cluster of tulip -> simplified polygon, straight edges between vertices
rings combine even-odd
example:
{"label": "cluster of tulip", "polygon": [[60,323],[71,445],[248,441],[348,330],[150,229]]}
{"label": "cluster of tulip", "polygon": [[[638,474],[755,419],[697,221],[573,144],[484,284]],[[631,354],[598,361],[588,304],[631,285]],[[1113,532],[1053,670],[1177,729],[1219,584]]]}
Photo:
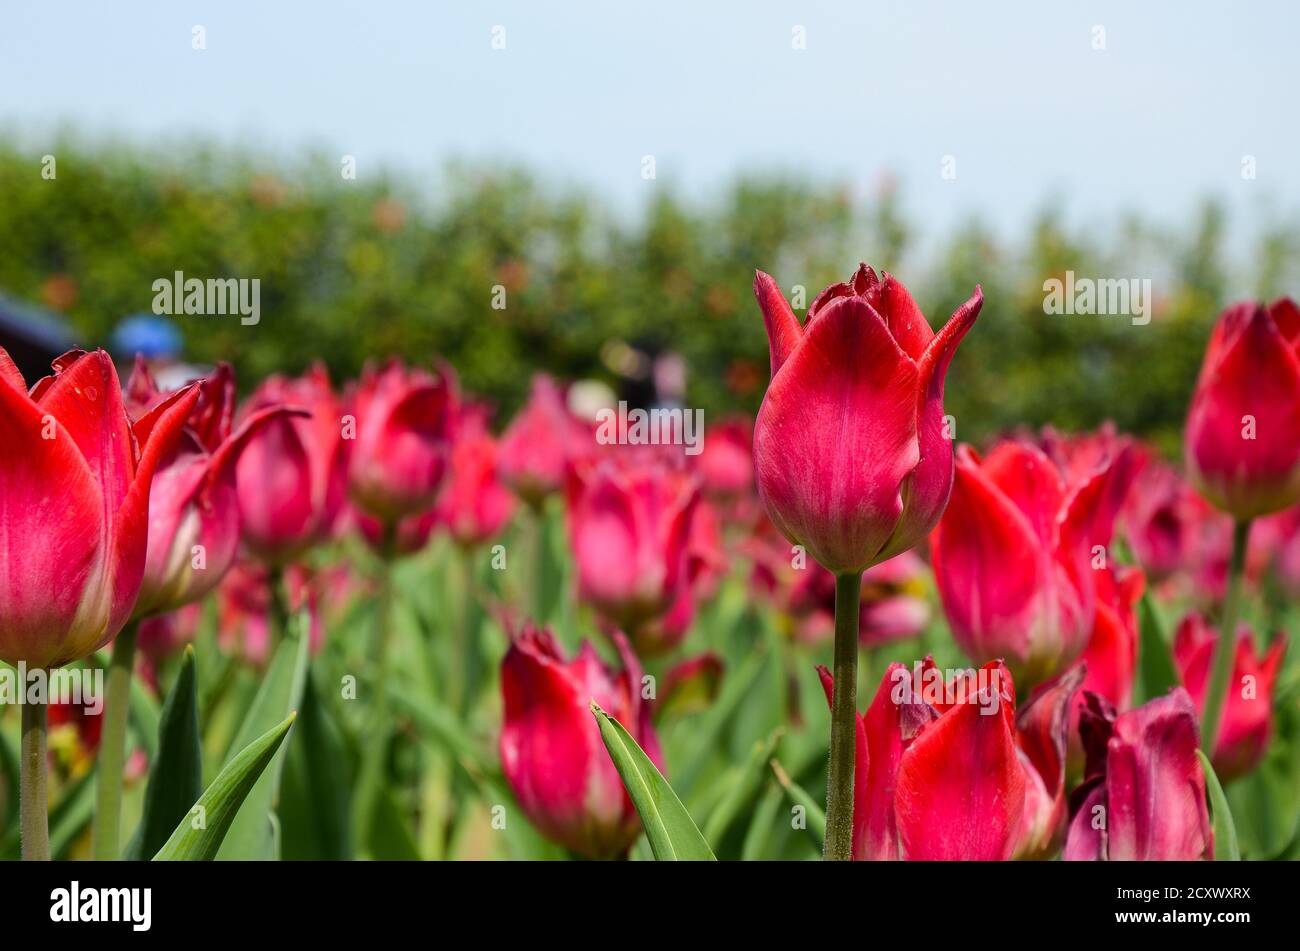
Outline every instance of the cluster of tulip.
{"label": "cluster of tulip", "polygon": [[[711,425],[698,458],[671,446],[603,445],[556,381],[538,376],[529,402],[497,437],[486,406],[464,396],[451,367],[417,370],[392,360],[339,392],[319,367],[296,379],[269,377],[237,408],[231,367],[173,392],[161,392],[141,360],[124,388],[104,352],[68,353],[32,388],[0,349],[0,660],[38,671],[87,662],[114,641],[103,718],[52,705],[54,723],[73,722],[98,764],[94,855],[118,858],[123,777],[153,766],[126,763],[131,677],[139,665],[147,690],[162,692],[169,663],[212,614],[226,651],[250,670],[265,670],[294,616],[305,617],[313,647],[332,640],[340,604],[374,601],[370,663],[375,702],[360,775],[387,772],[394,571],[442,538],[473,560],[522,525],[538,543],[507,596],[466,583],[504,637],[491,728],[504,791],[544,838],[584,857],[626,856],[649,821],[608,748],[592,704],[615,720],[655,768],[673,777],[657,732],[670,710],[695,712],[716,698],[725,664],[714,650],[678,657],[728,584],[753,595],[746,609],[775,619],[793,682],[813,679],[816,656],[832,645],[832,666],[819,668],[831,719],[824,854],[831,859],[1216,858],[1219,786],[1252,773],[1269,751],[1286,655],[1281,633],[1261,652],[1243,613],[1247,585],[1263,576],[1300,591],[1300,312],[1292,302],[1231,307],[1214,332],[1188,419],[1185,477],[1136,440],[1108,429],[1070,438],[1051,432],[1013,434],[982,453],[955,442],[942,402],[949,363],[984,303],[979,289],[936,333],[900,281],[865,266],[815,298],[802,325],[773,279],[760,272],[754,285],[771,349],[771,381],[758,416]],[[562,508],[577,627],[598,631],[620,661],[612,667],[589,639],[570,657],[549,623],[560,580],[544,571],[547,515]],[[23,854],[46,858],[46,708],[23,705]],[[874,699],[857,713],[858,660],[884,661]],[[1172,642],[1141,627],[1173,606],[1187,610]],[[358,577],[348,546],[360,539],[374,556],[372,577]],[[977,669],[942,670],[929,655],[956,647]],[[1162,651],[1170,671],[1159,692],[1148,689]],[[794,723],[813,715],[793,701],[782,715]],[[797,802],[812,801],[782,775]]]}

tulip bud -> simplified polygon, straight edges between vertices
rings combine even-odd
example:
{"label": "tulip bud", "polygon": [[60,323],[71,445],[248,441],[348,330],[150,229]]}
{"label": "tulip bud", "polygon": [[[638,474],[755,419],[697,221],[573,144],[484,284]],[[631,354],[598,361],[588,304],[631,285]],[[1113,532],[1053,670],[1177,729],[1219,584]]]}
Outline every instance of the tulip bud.
{"label": "tulip bud", "polygon": [[1073,813],[1062,858],[1069,860],[1196,860],[1213,856],[1213,836],[1209,821],[1204,773],[1197,755],[1198,729],[1195,709],[1186,690],[1180,687],[1134,710],[1117,715],[1111,705],[1098,694],[1086,693],[1080,725],[1087,760],[1084,783],[1072,794]]}
{"label": "tulip bud", "polygon": [[56,667],[92,653],[113,638],[132,615],[145,569],[150,494],[157,466],[172,450],[200,394],[195,386],[172,394],[132,424],[127,415],[116,370],[107,353],[71,351],[54,362],[55,374],[38,381],[28,393],[23,377],[4,349],[0,351],[0,537],[0,661],[37,668]]}
{"label": "tulip bud", "polygon": [[[248,441],[263,426],[275,418],[309,414],[276,406],[253,413],[232,435],[234,380],[229,364],[220,364],[212,378],[198,382],[200,395],[175,447],[159,464],[150,498],[148,551],[143,581],[134,614],[138,618],[164,613],[196,601],[215,588],[236,557],[240,534],[240,525],[234,466]],[[139,356],[126,390],[132,403],[142,414],[167,396],[158,391],[145,361]]]}
{"label": "tulip bud", "polygon": [[625,631],[638,643],[639,630],[666,614],[690,588],[689,540],[700,491],[694,477],[650,461],[607,458],[596,463],[578,466],[570,476],[568,522],[580,597],[592,604],[605,619]]}
{"label": "tulip bud", "polygon": [[408,369],[394,359],[381,368],[368,367],[355,392],[354,409],[357,427],[348,473],[350,495],[355,505],[373,517],[389,524],[433,506],[445,475],[457,405],[454,381],[447,368],[434,375],[422,370]]}
{"label": "tulip bud", "polygon": [[1030,686],[1051,677],[1081,654],[1093,629],[1096,607],[1096,574],[1107,566],[1107,549],[1116,515],[1129,485],[1131,456],[1126,446],[1074,485],[1067,485],[1057,468],[1041,450],[1013,440],[997,446],[983,462],[969,446],[959,448],[952,500],[932,538],[931,553],[939,592],[955,641],[975,660],[1004,657],[1020,682]]}
{"label": "tulip bud", "polygon": [[328,537],[345,500],[346,463],[343,414],[323,368],[317,366],[299,379],[271,376],[260,385],[243,408],[242,417],[246,425],[266,409],[288,406],[306,409],[308,417],[281,415],[264,423],[249,437],[236,465],[236,480],[243,541],[257,557],[270,565],[283,565]]}
{"label": "tulip bud", "polygon": [[771,518],[791,542],[803,545],[811,556],[837,576],[859,571],[915,546],[930,532],[946,505],[953,482],[952,435],[944,420],[943,381],[956,347],[978,315],[983,299],[979,288],[936,335],[903,285],[886,273],[882,280],[864,263],[848,284],[836,284],[822,292],[810,307],[807,325],[802,327],[773,279],[760,271],[754,284],[769,338],[772,377],[754,428],[754,462],[758,492]]}
{"label": "tulip bud", "polygon": [[1300,309],[1291,299],[1281,299],[1269,307],[1251,301],[1234,305],[1224,312],[1212,334],[1189,410],[1184,443],[1190,477],[1197,490],[1218,507],[1241,521],[1278,511],[1300,502],[1300,323]]}
{"label": "tulip bud", "polygon": [[503,434],[500,445],[500,466],[502,478],[529,506],[538,507],[548,496],[563,489],[568,467],[572,461],[589,451],[593,444],[593,435],[589,428],[568,410],[563,392],[550,377],[539,373],[533,377],[529,401]]}
{"label": "tulip bud", "polygon": [[505,710],[500,747],[503,771],[525,814],[547,838],[591,858],[614,858],[625,854],[640,833],[641,823],[601,738],[589,708],[593,699],[623,725],[661,771],[663,764],[648,705],[642,695],[641,668],[623,636],[614,637],[625,669],[617,674],[603,663],[590,644],[584,643],[574,660],[567,660],[550,632],[529,626],[514,639],[502,663],[500,678]]}
{"label": "tulip bud", "polygon": [[[1243,622],[1238,629],[1236,652],[1225,701],[1222,720],[1211,761],[1221,781],[1226,782],[1251,772],[1265,756],[1273,731],[1273,702],[1276,683],[1286,649],[1286,636],[1278,636],[1263,658],[1257,655],[1253,636],[1248,624]],[[1174,658],[1184,684],[1199,712],[1203,712],[1208,685],[1212,656],[1220,633],[1208,624],[1200,614],[1194,613],[1184,618],[1175,635]]]}
{"label": "tulip bud", "polygon": [[459,545],[466,547],[479,545],[495,536],[510,518],[514,508],[514,498],[499,478],[499,449],[487,426],[485,408],[476,406],[464,408],[458,421],[450,457],[450,475],[443,487],[436,506],[437,518]]}

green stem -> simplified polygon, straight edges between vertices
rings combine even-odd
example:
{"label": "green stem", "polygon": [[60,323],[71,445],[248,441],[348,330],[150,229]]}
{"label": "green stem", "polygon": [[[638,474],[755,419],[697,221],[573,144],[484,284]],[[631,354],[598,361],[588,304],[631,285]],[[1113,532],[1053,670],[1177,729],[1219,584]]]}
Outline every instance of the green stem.
{"label": "green stem", "polygon": [[48,861],[50,857],[48,826],[47,762],[47,709],[44,703],[23,702],[21,716],[20,819],[22,860]]}
{"label": "green stem", "polygon": [[369,741],[363,748],[353,804],[353,827],[358,847],[365,853],[371,849],[371,822],[382,791],[384,766],[388,748],[388,663],[389,645],[392,627],[395,526],[390,524],[386,528],[380,551],[381,556],[377,581],[376,606],[376,624],[371,645],[374,703],[370,711]]}
{"label": "green stem", "polygon": [[287,629],[289,614],[285,581],[285,573],[281,567],[273,567],[269,572],[267,583],[269,598],[268,611],[269,615],[271,642],[268,646],[267,657],[272,656],[283,639]]}
{"label": "green stem", "polygon": [[1220,730],[1223,711],[1236,653],[1237,627],[1241,609],[1241,589],[1251,524],[1250,518],[1235,522],[1230,566],[1219,637],[1212,657],[1210,677],[1202,718],[1201,747],[1212,759]]}
{"label": "green stem", "polygon": [[835,604],[834,683],[832,700],[830,754],[824,851],[825,860],[844,861],[852,859],[852,839],[856,742],[856,692],[861,584],[861,573],[854,572],[837,577]]}
{"label": "green stem", "polygon": [[97,791],[92,856],[97,860],[111,861],[119,858],[121,807],[127,725],[130,705],[131,685],[138,628],[138,621],[131,621],[121,631],[114,642],[107,678],[104,717],[98,760]]}
{"label": "green stem", "polygon": [[546,556],[547,534],[545,505],[543,501],[532,509],[531,527],[533,533],[531,567],[531,610],[532,620],[541,627],[548,620],[544,617],[546,603],[544,561]]}

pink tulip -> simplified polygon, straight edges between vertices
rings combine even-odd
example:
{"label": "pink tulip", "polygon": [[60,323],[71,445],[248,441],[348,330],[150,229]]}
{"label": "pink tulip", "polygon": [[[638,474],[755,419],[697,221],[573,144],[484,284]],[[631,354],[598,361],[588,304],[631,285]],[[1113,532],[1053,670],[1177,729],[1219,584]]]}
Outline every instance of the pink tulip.
{"label": "pink tulip", "polygon": [[1189,412],[1184,442],[1191,481],[1215,506],[1241,520],[1279,511],[1300,502],[1300,339],[1300,309],[1291,299],[1281,299],[1269,307],[1253,302],[1238,303],[1223,313],[1211,336]]}
{"label": "pink tulip", "polygon": [[1179,688],[1119,716],[1104,698],[1088,692],[1080,724],[1087,760],[1084,783],[1072,794],[1073,813],[1062,858],[1069,860],[1195,860],[1213,857],[1213,834],[1209,823],[1204,772],[1197,757],[1198,729],[1195,709],[1185,689]]}
{"label": "pink tulip", "polygon": [[569,483],[568,525],[580,596],[595,607],[607,621],[630,633],[635,641],[638,629],[668,613],[691,583],[689,553],[692,521],[699,497],[698,484],[693,477],[647,459],[608,456],[602,460],[575,468]]}
{"label": "pink tulip", "polygon": [[698,466],[705,492],[718,499],[728,500],[749,495],[753,491],[754,477],[753,448],[753,423],[746,418],[731,418],[715,424],[706,431]]}
{"label": "pink tulip", "polygon": [[569,411],[562,389],[548,376],[539,373],[533,377],[530,399],[503,434],[500,445],[500,466],[502,478],[528,505],[538,508],[548,496],[563,490],[567,470],[573,460],[589,452],[594,444],[594,436],[589,427]]}
{"label": "pink tulip", "polygon": [[[234,467],[249,440],[272,419],[307,413],[274,406],[251,414],[235,432],[231,432],[235,397],[233,373],[228,364],[220,364],[213,376],[198,383],[200,395],[175,448],[159,464],[150,498],[148,549],[144,577],[135,610],[135,617],[157,615],[196,601],[215,588],[236,557],[240,534],[240,520]],[[141,415],[167,398],[158,390],[143,358],[138,358],[126,391],[131,410]]]}
{"label": "pink tulip", "polygon": [[932,538],[931,553],[939,592],[956,642],[976,661],[1003,656],[1019,681],[1030,686],[1051,677],[1081,654],[1092,631],[1096,608],[1096,571],[1104,566],[1114,520],[1128,487],[1132,458],[1126,447],[1071,486],[1043,451],[1019,441],[1000,443],[984,461],[967,445],[959,448],[953,498]]}
{"label": "pink tulip", "polygon": [[316,366],[301,378],[269,377],[256,390],[242,409],[242,419],[247,424],[270,408],[289,406],[306,410],[310,417],[279,416],[266,422],[250,437],[236,464],[237,494],[244,542],[257,557],[268,564],[283,565],[328,538],[345,499],[345,443],[342,437],[344,417],[323,367]]}
{"label": "pink tulip", "polygon": [[500,478],[499,463],[500,453],[498,444],[487,428],[485,407],[471,406],[463,409],[458,421],[450,458],[450,473],[436,504],[437,517],[458,544],[464,547],[477,546],[493,538],[509,520],[514,508],[514,498]]}
{"label": "pink tulip", "polygon": [[1025,805],[1024,822],[1018,836],[1014,858],[1045,859],[1056,853],[1064,836],[1067,813],[1066,778],[1073,711],[1080,696],[1080,689],[1085,680],[1086,667],[1076,665],[1049,682],[1038,687],[1017,714],[1017,738],[1018,752],[1025,778]]}
{"label": "pink tulip", "polygon": [[662,771],[663,763],[647,703],[642,699],[641,670],[624,637],[614,638],[625,669],[618,674],[605,665],[588,642],[583,644],[575,660],[567,660],[549,631],[528,626],[515,638],[502,663],[501,678],[505,717],[499,746],[503,771],[523,811],[546,837],[574,851],[593,858],[614,858],[625,854],[640,833],[641,823],[605,747],[590,709],[592,699],[620,722]]}
{"label": "pink tulip", "polygon": [[40,380],[28,391],[23,377],[6,352],[0,348],[0,537],[0,661],[37,668],[57,667],[92,653],[113,638],[132,615],[145,572],[150,494],[157,466],[170,454],[200,394],[195,386],[174,393],[132,424],[127,415],[116,370],[105,351],[71,351],[53,362],[55,373]]}
{"label": "pink tulip", "polygon": [[[390,539],[385,538],[386,527],[382,522],[358,510],[353,506],[348,506],[346,518],[346,523],[357,531],[372,550],[378,554],[388,556],[402,556],[416,553],[425,547],[434,531],[441,522],[441,514],[434,509],[404,517],[398,521]],[[385,545],[389,546],[385,552]]]}
{"label": "pink tulip", "polygon": [[856,573],[922,542],[945,508],[953,483],[952,445],[944,423],[943,383],[953,352],[980,312],[983,294],[979,288],[936,335],[904,286],[887,273],[882,279],[864,263],[849,282],[826,288],[810,306],[807,325],[802,327],[772,277],[759,271],[754,284],[769,338],[772,377],[754,427],[754,459],[758,492],[771,518],[790,541],[803,545],[811,556],[835,575]]}
{"label": "pink tulip", "polygon": [[455,381],[446,367],[435,375],[423,370],[407,368],[394,359],[380,368],[367,367],[356,390],[353,411],[356,422],[356,438],[352,448],[348,475],[351,498],[359,509],[387,524],[427,509],[435,502],[446,471],[458,401]]}
{"label": "pink tulip", "polygon": [[[1286,636],[1278,636],[1262,659],[1257,654],[1250,626],[1243,622],[1239,627],[1235,658],[1227,692],[1222,721],[1211,762],[1221,781],[1226,782],[1251,772],[1264,758],[1273,732],[1273,703],[1277,679],[1286,650]],[[1194,612],[1183,619],[1175,635],[1174,658],[1187,691],[1200,712],[1204,709],[1212,656],[1220,633]]]}

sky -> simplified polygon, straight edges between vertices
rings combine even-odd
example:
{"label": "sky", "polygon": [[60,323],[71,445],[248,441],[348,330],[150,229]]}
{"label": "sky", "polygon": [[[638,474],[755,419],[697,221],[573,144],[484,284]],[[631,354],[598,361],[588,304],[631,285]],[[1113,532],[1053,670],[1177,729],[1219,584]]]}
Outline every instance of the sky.
{"label": "sky", "polygon": [[[1062,200],[1073,221],[1104,225],[1133,210],[1172,225],[1189,222],[1199,199],[1213,195],[1228,205],[1234,230],[1251,230],[1300,209],[1300,128],[1295,102],[1300,76],[1295,50],[1300,3],[915,2],[899,3],[644,2],[414,3],[181,2],[81,3],[8,0],[0,9],[0,131],[37,150],[61,128],[89,138],[117,137],[163,149],[192,135],[291,158],[308,147],[356,156],[358,176],[388,165],[431,180],[444,160],[524,162],[557,184],[589,187],[614,207],[634,214],[653,188],[667,187],[706,202],[736,172],[794,173],[844,183],[869,196],[886,172],[900,180],[905,211],[931,239],[976,213],[1009,235],[1050,199]],[[206,49],[193,49],[193,27],[203,26]],[[641,176],[646,155],[655,158],[655,180]],[[1246,155],[1254,158],[1255,178],[1241,177]]]}

